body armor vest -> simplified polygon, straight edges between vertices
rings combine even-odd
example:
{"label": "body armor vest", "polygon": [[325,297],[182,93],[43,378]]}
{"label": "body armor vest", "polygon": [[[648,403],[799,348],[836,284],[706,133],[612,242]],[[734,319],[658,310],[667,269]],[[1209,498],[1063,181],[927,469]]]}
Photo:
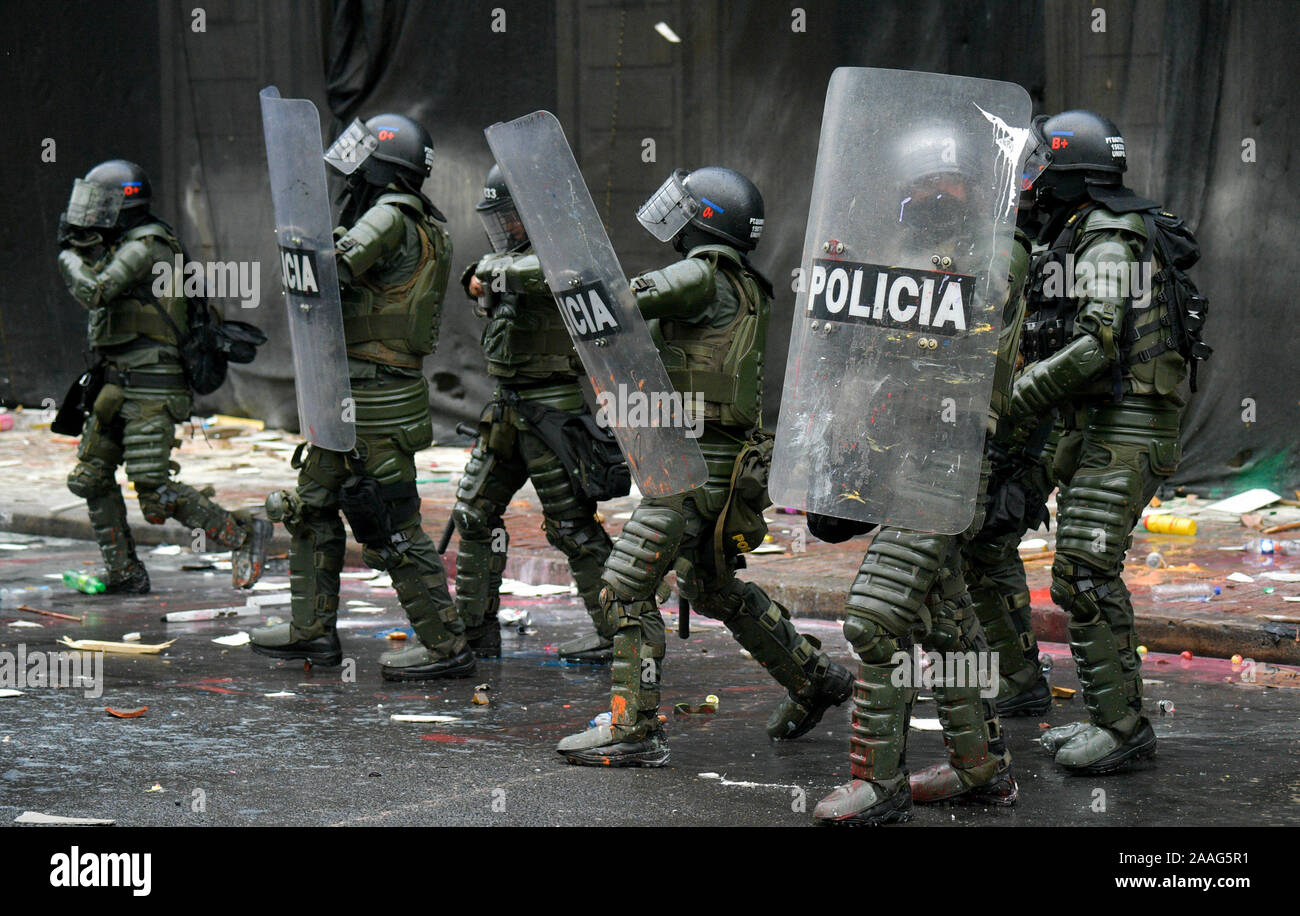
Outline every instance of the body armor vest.
{"label": "body armor vest", "polygon": [[406,236],[399,250],[340,291],[348,356],[381,364],[417,369],[422,366],[422,357],[436,350],[443,300],[450,271],[450,235],[425,212],[418,197],[391,191],[380,196],[374,206],[394,206],[404,218]]}
{"label": "body armor vest", "polygon": [[[544,381],[570,381],[578,379],[580,362],[553,296],[507,291],[489,298],[487,321],[481,340],[490,376],[504,380],[527,384]],[[503,256],[489,255],[492,260],[499,263]],[[527,256],[526,251],[516,254],[516,258]]]}
{"label": "body armor vest", "polygon": [[[91,310],[88,328],[88,341],[93,350],[120,349],[132,344],[140,343],[142,338],[173,346],[177,345],[175,334],[166,321],[150,303],[158,302],[184,334],[188,329],[188,307],[183,292],[183,276],[175,274],[173,264],[169,260],[168,269],[173,272],[171,296],[159,297],[153,293],[155,278],[152,268],[132,287],[113,300]],[[100,261],[91,266],[97,273],[105,268],[121,246],[136,240],[148,245],[160,245],[169,249],[171,259],[183,252],[180,243],[162,222],[149,222],[128,230]]]}
{"label": "body armor vest", "polygon": [[718,289],[725,281],[739,302],[733,319],[724,327],[691,324],[666,318],[659,320],[660,354],[675,389],[685,396],[697,392],[702,394],[705,402],[705,419],[725,426],[749,429],[761,423],[762,373],[771,301],[734,249],[724,245],[705,245],[693,249],[688,256],[709,261],[716,270]]}
{"label": "body armor vest", "polygon": [[1083,238],[1104,233],[1125,241],[1136,237],[1144,240],[1143,253],[1132,262],[1140,271],[1145,263],[1151,263],[1150,307],[1135,307],[1135,299],[1130,295],[1121,321],[1112,329],[1113,339],[1101,341],[1114,363],[1113,377],[1099,381],[1099,394],[1109,387],[1116,399],[1126,390],[1138,394],[1172,394],[1186,375],[1186,363],[1175,340],[1174,325],[1180,321],[1164,265],[1157,264],[1152,242],[1141,212],[1117,214],[1096,203],[1089,203],[1070,214],[1053,244],[1034,258],[1027,307],[1027,316],[1020,349],[1029,363],[1051,356],[1073,340],[1080,303],[1076,296],[1048,295],[1045,288],[1051,275],[1072,282],[1075,278],[1067,275],[1067,268],[1074,265],[1066,258],[1081,249]]}

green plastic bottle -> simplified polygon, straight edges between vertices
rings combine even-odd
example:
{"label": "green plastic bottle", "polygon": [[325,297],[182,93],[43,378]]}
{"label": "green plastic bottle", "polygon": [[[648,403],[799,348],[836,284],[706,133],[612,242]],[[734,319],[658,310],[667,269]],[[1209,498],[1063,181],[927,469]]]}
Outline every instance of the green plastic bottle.
{"label": "green plastic bottle", "polygon": [[104,582],[94,575],[73,570],[66,570],[62,575],[62,582],[66,586],[86,594],[102,594],[106,589]]}

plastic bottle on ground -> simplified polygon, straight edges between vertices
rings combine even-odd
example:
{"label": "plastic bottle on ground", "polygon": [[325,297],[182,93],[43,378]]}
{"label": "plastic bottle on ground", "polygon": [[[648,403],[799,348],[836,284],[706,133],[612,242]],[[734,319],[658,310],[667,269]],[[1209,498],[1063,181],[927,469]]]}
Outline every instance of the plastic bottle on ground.
{"label": "plastic bottle on ground", "polygon": [[1221,593],[1220,587],[1201,582],[1187,583],[1159,584],[1151,587],[1151,594],[1154,600],[1208,600]]}

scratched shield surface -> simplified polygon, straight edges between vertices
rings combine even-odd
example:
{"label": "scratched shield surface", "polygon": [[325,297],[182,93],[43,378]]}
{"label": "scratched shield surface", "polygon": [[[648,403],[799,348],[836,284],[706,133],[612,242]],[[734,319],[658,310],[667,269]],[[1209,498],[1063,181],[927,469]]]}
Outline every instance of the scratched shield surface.
{"label": "scratched shield surface", "polygon": [[342,453],[355,446],[355,425],[346,409],[351,394],[327,186],[318,113],[311,100],[281,98],[276,87],[266,87],[260,94],[270,187],[276,219],[276,233],[294,363],[294,377],[301,434],[314,445]]}
{"label": "scratched shield surface", "polygon": [[805,507],[811,512],[921,531],[957,533],[969,526],[975,510],[1001,314],[1008,287],[1009,256],[1031,111],[1029,95],[1015,84],[926,73],[841,67],[833,73],[827,93],[769,490],[777,504]]}
{"label": "scratched shield surface", "polygon": [[[550,112],[538,111],[510,122],[494,124],[484,132],[502,172],[594,390],[611,405],[635,407],[629,400],[659,405],[674,390],[558,120]],[[671,417],[666,410],[610,409],[611,425],[642,495],[666,496],[698,486],[707,480],[707,468],[698,445],[679,413]],[[617,425],[628,416],[638,421],[627,425]]]}

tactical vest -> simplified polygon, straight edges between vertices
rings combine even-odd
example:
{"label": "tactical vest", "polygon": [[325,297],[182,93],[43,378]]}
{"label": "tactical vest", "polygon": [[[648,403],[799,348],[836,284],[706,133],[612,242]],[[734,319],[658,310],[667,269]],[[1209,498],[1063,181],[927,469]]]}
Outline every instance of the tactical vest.
{"label": "tactical vest", "polygon": [[175,346],[177,342],[173,331],[166,321],[150,303],[158,302],[183,333],[188,330],[188,305],[183,293],[183,277],[175,274],[173,265],[175,254],[183,254],[181,244],[163,223],[151,222],[127,230],[119,241],[93,269],[98,273],[106,267],[121,246],[136,240],[148,244],[154,241],[170,250],[173,261],[167,264],[172,276],[171,296],[161,297],[155,296],[153,289],[156,278],[152,268],[132,287],[110,302],[103,303],[91,312],[88,329],[88,342],[93,349],[119,349],[143,338]]}
{"label": "tactical vest", "polygon": [[660,354],[675,389],[684,395],[702,393],[705,403],[705,419],[726,426],[747,429],[761,424],[762,390],[762,373],[771,302],[734,249],[724,245],[705,245],[693,249],[687,257],[706,259],[720,276],[717,282],[729,281],[740,303],[735,315],[726,326],[718,328],[665,319],[658,321],[662,344]]}
{"label": "tactical vest", "polygon": [[1104,233],[1123,239],[1135,237],[1144,240],[1144,254],[1131,263],[1152,262],[1150,303],[1129,298],[1121,321],[1104,327],[1101,343],[1114,368],[1111,377],[1100,380],[1094,393],[1102,394],[1108,389],[1117,401],[1123,393],[1173,395],[1187,374],[1186,361],[1172,340],[1172,328],[1177,320],[1163,265],[1156,270],[1156,257],[1141,211],[1117,214],[1096,203],[1089,203],[1070,214],[1053,244],[1034,258],[1021,351],[1030,363],[1051,356],[1075,338],[1075,321],[1081,305],[1076,297],[1048,295],[1044,288],[1049,277],[1067,278],[1067,256],[1082,248],[1082,240]]}
{"label": "tactical vest", "polygon": [[[578,358],[569,334],[553,297],[509,291],[490,298],[488,320],[482,335],[481,342],[491,376],[520,382],[556,379],[572,380],[578,378]],[[529,252],[521,252],[516,257],[524,257]],[[491,255],[494,260],[500,260],[501,256]]]}
{"label": "tactical vest", "polygon": [[1005,411],[1010,396],[1026,310],[1026,300],[1024,286],[1029,270],[1029,240],[1021,230],[1016,229],[1009,267],[1007,299],[1003,307],[1002,326],[999,333],[997,355],[990,406],[990,420],[993,427]]}
{"label": "tactical vest", "polygon": [[419,369],[424,356],[433,353],[437,345],[443,299],[450,272],[451,236],[430,216],[425,214],[420,199],[414,195],[392,192],[381,195],[374,206],[395,206],[404,217],[406,236],[399,251],[371,268],[363,276],[341,290],[345,337],[349,356],[376,363]]}

